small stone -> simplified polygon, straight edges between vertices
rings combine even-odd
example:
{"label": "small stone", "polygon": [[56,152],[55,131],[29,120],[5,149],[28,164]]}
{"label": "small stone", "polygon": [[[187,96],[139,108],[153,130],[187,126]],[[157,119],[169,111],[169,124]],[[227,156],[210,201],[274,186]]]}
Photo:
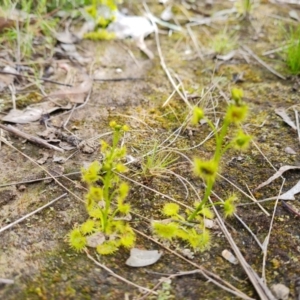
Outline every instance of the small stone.
{"label": "small stone", "polygon": [[22,192],[26,190],[26,186],[24,185],[20,185],[17,187],[18,191]]}
{"label": "small stone", "polygon": [[283,150],[288,154],[296,155],[297,154],[294,149],[291,148],[291,147],[287,147]]}
{"label": "small stone", "polygon": [[276,298],[276,299],[281,300],[288,300],[289,294],[289,288],[282,284],[274,284],[271,286],[271,290],[273,294]]}

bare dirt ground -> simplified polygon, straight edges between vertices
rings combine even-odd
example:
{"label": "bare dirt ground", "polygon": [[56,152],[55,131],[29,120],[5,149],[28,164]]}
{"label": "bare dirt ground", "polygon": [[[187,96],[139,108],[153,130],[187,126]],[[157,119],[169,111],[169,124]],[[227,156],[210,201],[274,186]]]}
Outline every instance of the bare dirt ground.
{"label": "bare dirt ground", "polygon": [[[195,201],[194,189],[202,196],[204,184],[194,176],[189,162],[183,155],[192,158],[196,155],[207,159],[211,157],[215,144],[213,139],[205,139],[211,131],[206,123],[196,128],[189,125],[181,127],[191,110],[176,92],[165,107],[161,107],[174,90],[161,65],[154,34],[145,39],[147,46],[154,54],[154,60],[150,59],[138,49],[133,41],[81,41],[78,52],[92,60],[83,65],[63,60],[78,73],[86,72],[102,78],[141,78],[137,80],[102,82],[94,81],[91,94],[86,104],[73,112],[63,132],[90,143],[90,154],[76,148],[62,153],[45,148],[3,131],[3,136],[12,146],[2,143],[0,151],[0,229],[67,192],[67,196],[20,223],[0,233],[0,278],[13,280],[12,284],[0,283],[0,299],[215,299],[277,299],[259,296],[241,264],[231,264],[221,256],[222,250],[232,249],[220,227],[212,229],[213,238],[210,250],[195,254],[193,259],[183,258],[182,250],[188,246],[174,242],[164,247],[153,240],[149,220],[161,218],[160,209],[168,196],[189,205]],[[300,148],[297,130],[292,130],[274,111],[282,106],[293,119],[299,107],[299,92],[298,77],[290,76],[280,52],[263,56],[264,52],[284,45],[283,29],[296,22],[288,16],[292,9],[300,15],[299,5],[294,6],[263,1],[254,8],[249,19],[239,19],[236,13],[213,19],[213,13],[232,8],[233,3],[228,1],[213,1],[212,5],[197,3],[193,5],[199,10],[189,10],[178,0],[175,20],[185,31],[169,34],[166,28],[159,36],[163,58],[171,75],[192,106],[199,103],[212,120],[216,121],[223,117],[232,86],[243,88],[250,113],[244,127],[254,138],[251,147],[245,152],[230,150],[222,159],[222,178],[218,179],[212,199],[225,198],[233,192],[238,194],[240,204],[252,203],[251,196],[259,200],[276,196],[280,193],[282,180],[278,179],[262,189],[254,191],[257,186],[265,181],[284,165],[298,165]],[[136,248],[164,250],[162,258],[154,265],[142,268],[134,268],[124,265],[130,251],[122,249],[113,255],[100,257],[90,248],[90,254],[113,272],[145,288],[152,289],[161,279],[178,272],[191,271],[196,272],[172,278],[171,283],[154,289],[155,294],[144,296],[143,292],[121,281],[89,259],[85,253],[77,253],[68,246],[66,236],[73,226],[84,221],[87,217],[83,203],[79,199],[84,199],[85,187],[81,182],[80,167],[101,158],[99,142],[100,138],[109,142],[111,137],[109,123],[112,119],[131,127],[123,141],[130,156],[140,159],[138,164],[128,164],[129,170],[126,174],[131,188],[129,198],[133,212],[145,218],[133,215],[132,226],[143,233],[137,235]],[[247,227],[234,217],[225,220],[225,225],[248,264],[256,271],[259,277],[263,276],[268,287],[280,283],[291,289],[287,299],[296,299],[295,281],[300,275],[300,244],[299,215],[288,210],[285,203],[294,205],[295,210],[299,209],[299,196],[293,201],[269,201],[261,203],[261,207],[252,204],[237,206],[237,214]],[[241,50],[230,59],[217,59],[211,42],[225,29],[235,33],[236,42],[232,50]],[[178,160],[165,169],[158,167],[146,168],[147,154],[156,145],[166,146]],[[45,125],[38,121],[25,124],[13,124],[16,128],[33,135],[45,130]],[[285,181],[281,193],[287,191],[299,181],[299,169],[284,172]],[[51,127],[60,128],[70,114],[60,111],[50,114]],[[11,108],[10,92],[5,88],[0,97],[4,100],[0,116],[5,116]],[[24,90],[27,102],[16,105],[22,109],[34,101],[33,94],[39,92],[37,85]],[[209,22],[189,28],[193,33],[187,31],[187,25],[195,17],[212,18]],[[273,74],[245,49],[249,49],[286,79],[280,78]],[[147,4],[154,15],[159,15],[165,8],[153,2]],[[125,2],[131,14],[137,13],[142,7],[139,3],[129,4]],[[58,89],[56,85],[43,82],[43,89],[48,93]],[[271,232],[265,258],[261,248],[269,232]],[[42,180],[48,173],[65,176]],[[233,82],[237,75],[243,74],[243,80]],[[292,148],[296,154],[286,153],[286,147]],[[56,163],[57,157],[64,157],[64,163]],[[60,61],[53,58],[52,63],[55,68]],[[43,165],[35,162],[46,156]],[[15,82],[15,85],[25,86],[25,82]],[[203,268],[211,273],[197,272]],[[174,138],[172,145],[169,136]]]}

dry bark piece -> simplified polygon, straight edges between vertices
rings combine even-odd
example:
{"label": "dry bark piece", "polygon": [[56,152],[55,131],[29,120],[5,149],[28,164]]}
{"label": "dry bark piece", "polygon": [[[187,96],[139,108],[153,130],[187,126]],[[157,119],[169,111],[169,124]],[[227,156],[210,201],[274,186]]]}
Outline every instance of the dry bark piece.
{"label": "dry bark piece", "polygon": [[94,152],[96,149],[98,145],[96,142],[92,141],[83,141],[78,145],[78,149],[82,151],[84,153],[90,154]]}
{"label": "dry bark piece", "polygon": [[49,153],[48,152],[44,152],[42,153],[43,157],[37,160],[36,162],[41,165],[45,163],[49,157]]}

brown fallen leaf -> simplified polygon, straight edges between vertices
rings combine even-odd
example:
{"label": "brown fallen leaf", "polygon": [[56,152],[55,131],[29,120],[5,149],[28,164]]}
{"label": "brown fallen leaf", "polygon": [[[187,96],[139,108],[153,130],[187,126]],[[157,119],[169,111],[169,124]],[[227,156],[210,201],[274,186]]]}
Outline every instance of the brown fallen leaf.
{"label": "brown fallen leaf", "polygon": [[29,107],[24,110],[12,109],[7,115],[2,118],[2,121],[13,123],[15,123],[24,124],[33,122],[39,120],[42,115],[43,111],[41,108],[31,108]]}
{"label": "brown fallen leaf", "polygon": [[67,97],[71,103],[82,103],[85,101],[85,97],[87,93],[89,93],[91,89],[93,84],[93,80],[88,76],[86,74],[84,81],[80,84],[77,86],[73,87],[69,89],[62,90],[51,93],[47,96],[45,98],[53,97],[60,98]]}
{"label": "brown fallen leaf", "polygon": [[64,106],[59,106],[54,103],[50,102],[43,102],[27,108],[23,110],[13,109],[5,116],[2,119],[2,121],[13,123],[15,123],[24,124],[33,122],[39,120],[43,114],[47,113],[51,113],[57,110],[62,109],[71,109],[72,105],[71,104]]}

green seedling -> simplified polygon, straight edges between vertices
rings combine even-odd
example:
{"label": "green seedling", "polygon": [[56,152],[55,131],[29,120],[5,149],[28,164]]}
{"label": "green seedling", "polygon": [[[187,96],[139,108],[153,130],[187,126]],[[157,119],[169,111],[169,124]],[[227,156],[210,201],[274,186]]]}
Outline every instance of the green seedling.
{"label": "green seedling", "polygon": [[125,200],[129,191],[129,185],[120,179],[119,173],[126,172],[126,167],[121,162],[126,154],[126,147],[118,147],[119,141],[123,133],[128,130],[126,125],[122,126],[111,121],[110,126],[114,129],[112,144],[111,146],[104,141],[100,142],[102,143],[101,152],[104,156],[103,162],[94,161],[87,169],[82,169],[82,179],[88,186],[88,192],[85,197],[85,206],[89,217],[86,222],[74,228],[68,235],[69,243],[75,250],[80,251],[89,245],[88,240],[95,235],[101,238],[98,245],[94,245],[98,253],[103,255],[107,254],[111,254],[118,250],[119,247],[131,248],[135,242],[135,233],[129,224],[125,221],[125,217],[130,213],[130,206]]}
{"label": "green seedling", "polygon": [[250,14],[253,9],[254,4],[254,0],[240,0],[236,2],[236,7],[239,14],[244,18],[249,18]]}
{"label": "green seedling", "polygon": [[225,30],[224,30],[215,36],[212,40],[210,44],[211,48],[213,49],[215,53],[220,54],[225,54],[229,52],[235,48],[237,44],[237,37],[232,34],[228,33],[226,27]]}
{"label": "green seedling", "polygon": [[170,152],[166,153],[165,151],[159,151],[157,142],[156,144],[155,142],[153,149],[149,155],[147,155],[143,163],[142,164],[142,175],[146,177],[151,176],[149,177],[156,176],[161,177],[165,176],[162,174],[167,173],[168,168],[170,168],[178,159],[178,157],[174,157],[174,155]]}
{"label": "green seedling", "polygon": [[[196,106],[193,111],[192,124],[198,124],[203,118],[214,132],[216,145],[214,154],[210,160],[203,160],[198,157],[194,158],[194,162],[193,166],[195,175],[203,179],[206,187],[202,201],[195,203],[195,209],[190,211],[180,212],[180,208],[178,204],[172,203],[165,204],[162,213],[170,219],[162,221],[153,221],[152,226],[154,231],[159,237],[170,240],[174,238],[178,238],[186,242],[196,251],[203,251],[209,248],[211,239],[209,230],[205,228],[204,221],[205,218],[212,219],[214,215],[211,209],[212,205],[219,205],[223,207],[225,217],[231,216],[235,211],[235,203],[238,198],[234,195],[230,196],[226,201],[212,204],[208,202],[219,172],[221,160],[227,150],[233,148],[243,150],[247,148],[250,142],[251,137],[243,132],[239,125],[246,119],[248,107],[242,100],[243,94],[242,90],[238,89],[232,89],[232,96],[233,102],[228,106],[223,123],[222,127],[219,132],[214,124],[207,118],[206,118],[202,109]],[[239,128],[234,136],[229,142],[225,142],[232,126]]]}
{"label": "green seedling", "polygon": [[299,75],[300,73],[300,27],[299,27],[295,30],[291,29],[290,32],[288,39],[288,46],[285,50],[286,59],[286,63],[291,74],[295,75]]}

